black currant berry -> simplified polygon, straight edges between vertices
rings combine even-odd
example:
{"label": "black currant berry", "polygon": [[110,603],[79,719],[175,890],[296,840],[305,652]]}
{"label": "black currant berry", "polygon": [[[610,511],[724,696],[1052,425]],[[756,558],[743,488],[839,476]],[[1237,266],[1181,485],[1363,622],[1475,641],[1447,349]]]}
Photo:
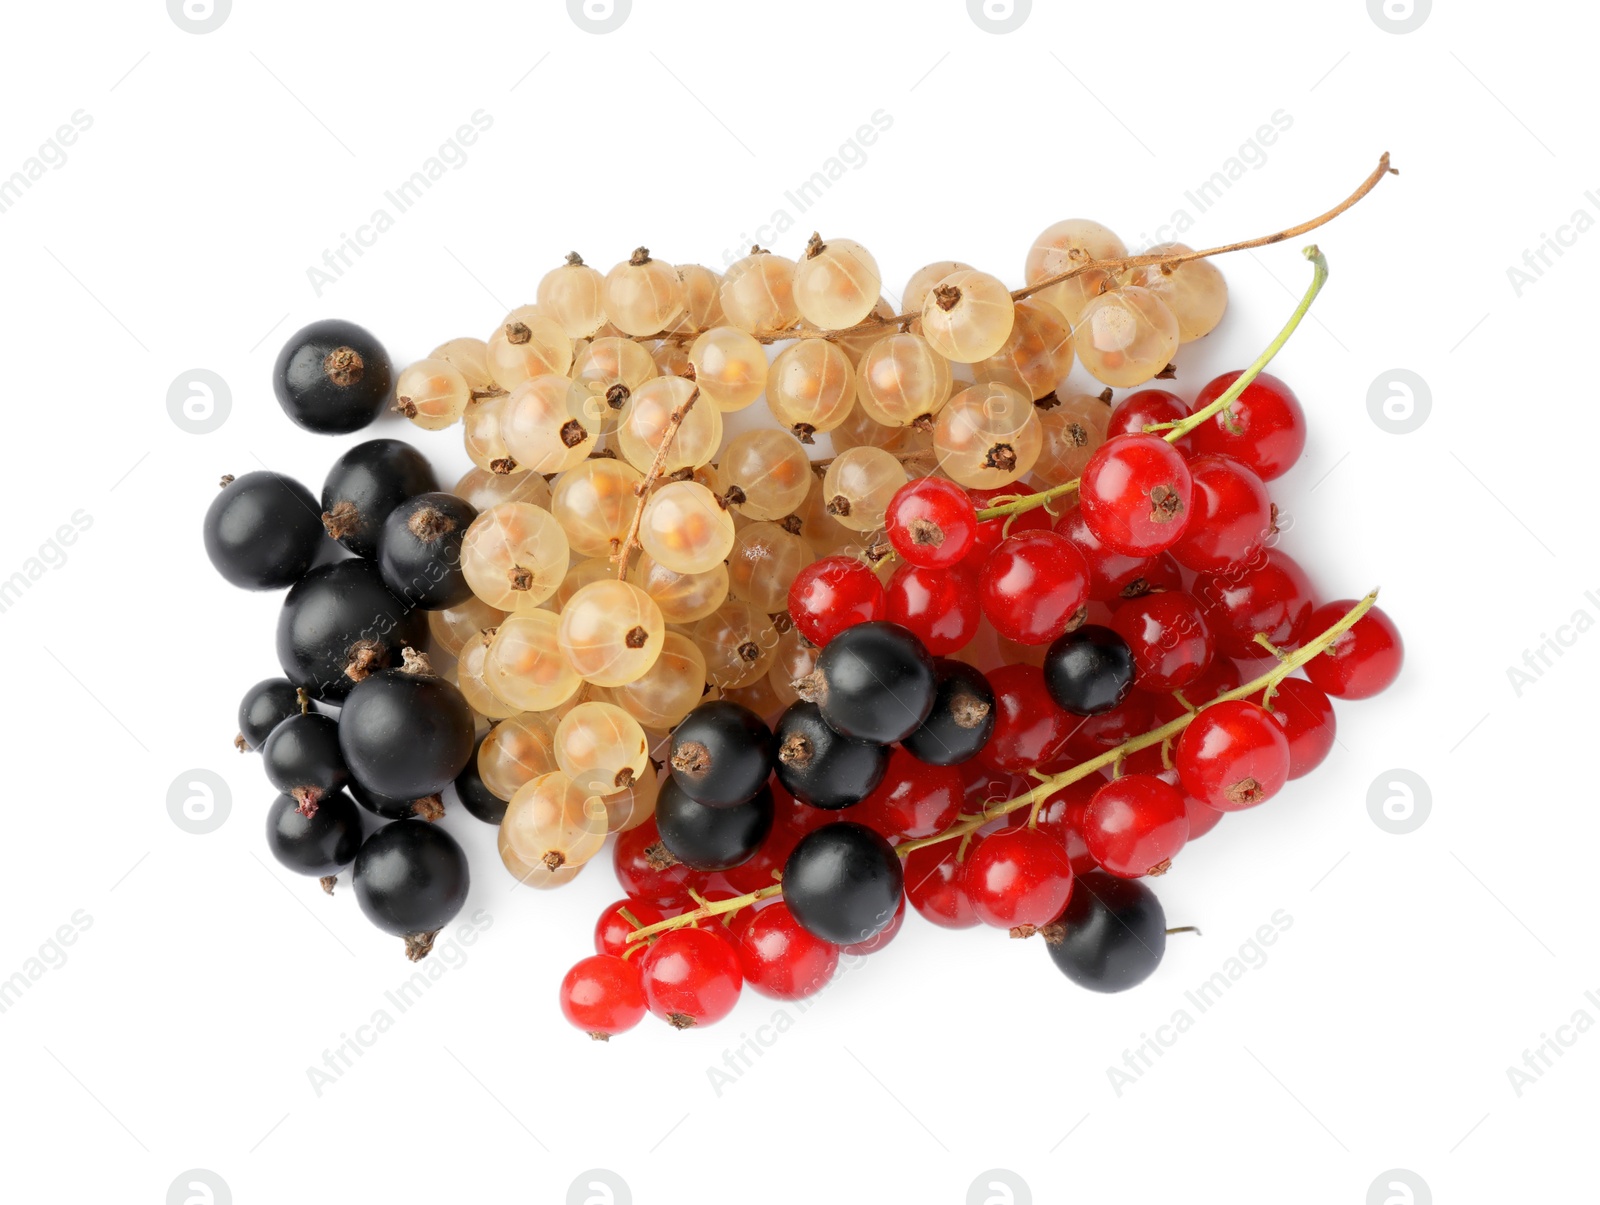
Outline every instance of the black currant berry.
{"label": "black currant berry", "polygon": [[418,798],[392,798],[370,790],[352,776],[347,786],[348,792],[363,808],[386,820],[418,819],[432,821],[442,818],[444,811],[442,799],[437,795]]}
{"label": "black currant berry", "polygon": [[405,937],[407,957],[416,962],[431,950],[434,935],[457,915],[466,900],[471,879],[467,857],[455,839],[437,825],[401,820],[381,827],[363,842],[354,862],[353,883],[360,908],[372,923],[387,933]]}
{"label": "black currant berry", "polygon": [[277,655],[288,680],[315,698],[332,702],[343,700],[357,681],[376,670],[400,665],[403,647],[423,647],[428,633],[426,612],[409,609],[384,586],[376,564],[356,557],[315,568],[293,587],[286,596],[277,627]]}
{"label": "black currant berry", "polygon": [[286,678],[271,678],[257,683],[246,692],[239,705],[238,714],[239,735],[234,743],[241,744],[241,749],[259,750],[275,727],[290,716],[300,714],[301,709],[296,689]]}
{"label": "black currant berry", "polygon": [[422,453],[408,443],[392,439],[375,439],[358,444],[342,455],[330,469],[322,489],[322,521],[328,535],[356,555],[376,560],[383,522],[394,508],[415,495],[437,491],[439,486],[432,467]]}
{"label": "black currant berry", "polygon": [[1067,906],[1059,920],[1041,930],[1051,959],[1062,973],[1079,985],[1100,992],[1118,992],[1137,986],[1153,973],[1162,959],[1166,942],[1166,918],[1156,895],[1139,880],[1117,878],[1102,871],[1093,871],[1077,877]]}
{"label": "black currant berry", "polygon": [[466,765],[457,776],[454,783],[456,794],[464,807],[472,816],[485,823],[498,825],[504,817],[509,802],[498,797],[484,784],[478,768],[478,759],[484,738],[479,738]]}
{"label": "black currant berry", "polygon": [[313,814],[325,796],[345,786],[349,779],[349,772],[340,750],[339,721],[315,712],[292,715],[276,727],[263,746],[263,763],[268,779],[278,790],[295,798],[307,815]]}
{"label": "black currant berry", "polygon": [[781,784],[800,801],[814,807],[836,810],[858,803],[875,789],[884,776],[891,754],[887,746],[842,736],[826,723],[817,704],[798,700],[780,716],[775,733],[776,752],[775,771]]}
{"label": "black currant berry", "polygon": [[442,610],[467,601],[473,595],[462,570],[461,545],[465,532],[478,513],[471,504],[448,493],[432,492],[411,497],[392,510],[385,520],[379,542],[379,568],[390,591],[405,602],[427,610]]}
{"label": "black currant berry", "polygon": [[673,732],[669,760],[672,778],[687,796],[709,807],[734,807],[751,798],[764,786],[772,770],[775,743],[771,730],[759,716],[743,706],[726,700],[717,700],[695,707]]}
{"label": "black currant berry", "polygon": [[302,484],[284,475],[258,470],[237,478],[224,477],[222,491],[213,499],[204,517],[203,534],[207,555],[218,572],[233,585],[249,589],[267,590],[293,585],[307,573],[322,546],[325,537],[314,498]]}
{"label": "black currant berry", "polygon": [[835,822],[814,830],[800,840],[786,862],[782,877],[782,896],[797,922],[811,934],[840,946],[870,940],[892,920],[901,901],[903,886],[903,864],[888,841],[876,831],[854,822]]}
{"label": "black currant berry", "polygon": [[325,796],[313,815],[308,816],[301,811],[295,798],[286,794],[278,795],[268,811],[266,826],[268,848],[278,862],[296,873],[321,877],[333,876],[355,859],[362,843],[362,828],[359,812],[346,794],[335,792]]}
{"label": "black currant berry", "polygon": [[771,831],[774,815],[774,800],[770,789],[764,784],[753,797],[733,806],[711,806],[697,801],[687,794],[671,776],[661,786],[654,815],[662,843],[681,862],[695,870],[718,871],[739,866],[750,858]]}
{"label": "black currant berry", "polygon": [[920,727],[931,712],[935,697],[934,661],[919,639],[906,628],[886,621],[869,621],[846,628],[824,646],[813,672],[795,686],[801,697],[816,702],[829,725],[845,736],[887,744],[899,741]]}
{"label": "black currant berry", "polygon": [[369,425],[383,409],[392,388],[392,366],[387,352],[372,334],[359,326],[343,320],[329,319],[310,324],[294,334],[279,352],[273,374],[274,389],[282,410],[299,426],[323,434],[348,434]]}
{"label": "black currant berry", "polygon": [[995,696],[987,678],[975,668],[962,662],[938,658],[935,663],[936,683],[934,707],[920,728],[903,739],[902,744],[906,751],[925,763],[947,766],[965,762],[977,754],[987,742],[995,724]]}
{"label": "black currant berry", "polygon": [[416,799],[441,793],[465,767],[474,749],[474,716],[457,686],[431,673],[426,658],[407,648],[404,669],[378,671],[354,685],[342,707],[338,726],[340,745],[351,774],[368,789],[393,799]]}
{"label": "black currant berry", "polygon": [[1087,625],[1058,637],[1049,647],[1042,667],[1047,689],[1057,704],[1069,713],[1082,716],[1099,714],[1113,709],[1122,703],[1132,686],[1135,674],[1135,664],[1129,646],[1117,632],[1103,626]]}

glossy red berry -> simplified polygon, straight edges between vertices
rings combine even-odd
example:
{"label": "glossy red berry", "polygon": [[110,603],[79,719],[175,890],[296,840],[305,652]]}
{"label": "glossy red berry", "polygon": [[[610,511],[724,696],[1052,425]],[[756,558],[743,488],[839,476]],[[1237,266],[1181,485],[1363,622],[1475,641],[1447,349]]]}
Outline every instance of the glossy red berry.
{"label": "glossy red berry", "polygon": [[977,534],[978,524],[973,500],[963,488],[944,478],[924,477],[907,483],[896,492],[885,511],[885,528],[891,545],[907,564],[932,568],[954,565],[970,553]]}
{"label": "glossy red berry", "polygon": [[[1331,751],[1336,738],[1336,721],[1333,706],[1325,693],[1310,681],[1291,677],[1280,682],[1272,698],[1269,714],[1282,726],[1289,745],[1289,779],[1301,778],[1322,763]],[[1262,705],[1262,694],[1250,697],[1250,702]]]}
{"label": "glossy red berry", "polygon": [[1192,481],[1183,457],[1171,444],[1155,434],[1122,435],[1104,442],[1090,459],[1082,475],[1079,490],[1080,505],[1089,528],[1105,546],[1130,556],[1151,556],[1170,547],[1182,537],[1190,522]]}
{"label": "glossy red berry", "polygon": [[1163,874],[1188,839],[1189,828],[1183,797],[1177,788],[1153,775],[1131,773],[1106,784],[1096,794],[1084,813],[1084,837],[1089,853],[1104,870],[1123,879]]}
{"label": "glossy red berry", "polygon": [[[1363,699],[1379,693],[1393,683],[1399,674],[1404,658],[1403,644],[1398,628],[1384,612],[1374,606],[1348,630],[1337,637],[1325,652],[1313,657],[1303,668],[1311,681],[1330,696],[1349,699]],[[1332,626],[1357,604],[1353,600],[1338,600],[1313,611],[1306,624],[1305,638],[1312,639]]]}
{"label": "glossy red berry", "polygon": [[1289,744],[1283,727],[1264,710],[1250,702],[1237,700],[1219,703],[1203,709],[1187,727],[1177,743],[1174,760],[1184,790],[1201,803],[1220,811],[1236,811],[1255,806],[1274,796],[1289,778]]}
{"label": "glossy red berry", "polygon": [[[638,928],[645,928],[666,918],[663,910],[646,901],[638,899],[622,899],[608,906],[601,914],[594,929],[594,944],[598,954],[622,955],[626,949],[637,949],[638,943],[631,943],[626,940]],[[632,921],[623,915],[626,910]]]}
{"label": "glossy red berry", "polygon": [[956,767],[926,764],[898,746],[891,751],[887,769],[878,786],[860,803],[837,814],[838,818],[857,822],[875,830],[893,842],[930,836],[947,828],[961,811],[963,800],[963,779]]}
{"label": "glossy red berry", "polygon": [[1068,539],[1052,531],[1035,531],[1010,536],[1001,543],[984,564],[979,586],[983,614],[1002,637],[1024,645],[1045,645],[1084,621],[1083,609],[1088,600],[1089,570],[1083,556]]}
{"label": "glossy red berry", "polygon": [[1052,922],[1065,908],[1072,890],[1073,874],[1067,850],[1051,835],[1027,826],[1003,829],[981,839],[967,855],[964,882],[974,913],[981,922],[998,928],[1039,927]]}
{"label": "glossy red berry", "polygon": [[1250,563],[1213,574],[1203,574],[1194,581],[1192,593],[1199,602],[1220,652],[1230,657],[1249,660],[1270,655],[1254,638],[1260,633],[1278,648],[1288,650],[1319,630],[1310,626],[1314,603],[1313,587],[1303,569],[1288,555],[1274,548],[1261,552]]}
{"label": "glossy red berry", "polygon": [[[1230,456],[1252,468],[1264,482],[1281,476],[1298,460],[1304,449],[1307,431],[1303,408],[1285,381],[1263,372],[1224,410],[1200,424],[1188,437],[1196,454],[1215,453]],[[1193,405],[1196,413],[1211,403],[1242,375],[1236,371],[1218,376],[1202,388]]]}
{"label": "glossy red berry", "polygon": [[799,1000],[817,992],[832,979],[839,961],[840,948],[816,937],[800,926],[781,899],[762,907],[744,920],[737,937],[739,965],[746,984],[762,994],[779,999]]}
{"label": "glossy red berry", "polygon": [[1042,670],[1032,665],[1018,664],[1001,667],[987,675],[996,697],[994,731],[978,757],[987,768],[1020,773],[1046,762],[1062,749],[1076,720],[1056,705],[1048,692]]}
{"label": "glossy red berry", "polygon": [[1072,727],[1063,751],[1075,762],[1088,759],[1108,750],[1152,728],[1154,719],[1153,696],[1135,688],[1121,704],[1109,711],[1086,717],[1071,717]]}
{"label": "glossy red berry", "polygon": [[1109,548],[1090,530],[1079,506],[1075,505],[1065,511],[1055,525],[1055,531],[1069,540],[1083,556],[1089,572],[1089,597],[1091,601],[1114,603],[1149,593],[1153,589],[1179,589],[1182,585],[1180,568],[1166,552],[1154,557],[1130,556]]}
{"label": "glossy red berry", "polygon": [[1252,469],[1229,457],[1210,454],[1195,457],[1188,462],[1194,488],[1191,497],[1192,518],[1185,535],[1170,548],[1170,555],[1190,570],[1214,572],[1248,562],[1260,553],[1268,538],[1276,531],[1276,512],[1264,483]]}
{"label": "glossy red berry", "polygon": [[977,633],[982,615],[979,597],[977,576],[969,567],[959,564],[943,568],[929,568],[907,563],[896,570],[885,589],[886,619],[911,630],[934,656],[942,656],[963,649]]}
{"label": "glossy red berry", "polygon": [[681,907],[690,901],[690,889],[700,890],[707,883],[705,874],[694,870],[677,860],[663,844],[654,817],[637,827],[617,835],[613,848],[613,864],[619,885],[630,898],[643,900],[663,908]]}
{"label": "glossy red berry", "polygon": [[632,1028],[642,1019],[646,1011],[646,1002],[639,967],[632,961],[610,954],[598,954],[581,960],[567,972],[560,987],[560,1006],[568,1021],[594,1038],[603,1040]]}
{"label": "glossy red berry", "polygon": [[[1074,874],[1081,874],[1096,868],[1082,836],[1084,812],[1096,793],[1108,780],[1103,773],[1093,772],[1051,794],[1040,806],[1036,820],[1036,828],[1066,849]],[[1025,806],[1010,814],[1010,827],[1019,828],[1027,826],[1031,810]]]}
{"label": "glossy red berry", "polygon": [[1214,640],[1197,601],[1185,592],[1175,591],[1149,595],[1123,603],[1113,614],[1110,625],[1128,644],[1136,667],[1135,686],[1154,694],[1177,690],[1201,675],[1214,654]]}
{"label": "glossy red berry", "polygon": [[1166,390],[1151,388],[1137,391],[1126,396],[1113,407],[1106,433],[1108,439],[1116,435],[1142,433],[1151,424],[1179,422],[1192,414],[1189,404],[1177,395]]}
{"label": "glossy red berry", "polygon": [[788,603],[790,614],[797,628],[813,644],[820,648],[841,631],[855,624],[884,618],[886,608],[882,584],[869,566],[853,557],[829,556],[812,563],[797,574],[790,588]]}
{"label": "glossy red berry", "polygon": [[[981,521],[977,525],[975,539],[966,559],[969,565],[980,571],[990,555],[1008,535],[1018,535],[1028,531],[1049,530],[1054,522],[1046,508],[1036,507],[1012,516],[1003,516]],[[980,511],[994,504],[994,499],[1015,498],[1022,490],[1017,485],[985,490],[977,489],[968,491],[975,507]]]}
{"label": "glossy red berry", "polygon": [[739,960],[731,942],[707,930],[689,927],[666,931],[656,938],[644,955],[640,969],[645,1000],[650,1012],[680,1029],[713,1023],[727,1015],[737,1002],[744,981]]}
{"label": "glossy red berry", "polygon": [[946,841],[912,851],[905,860],[905,893],[914,909],[926,919],[941,927],[954,929],[969,928],[979,923],[965,885],[964,862],[957,858],[959,841]]}

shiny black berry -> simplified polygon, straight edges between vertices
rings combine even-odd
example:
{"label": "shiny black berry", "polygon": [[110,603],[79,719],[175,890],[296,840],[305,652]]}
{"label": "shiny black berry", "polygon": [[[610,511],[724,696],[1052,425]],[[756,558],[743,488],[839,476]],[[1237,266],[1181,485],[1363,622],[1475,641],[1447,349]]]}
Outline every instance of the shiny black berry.
{"label": "shiny black berry", "polygon": [[955,765],[969,760],[984,746],[993,730],[995,722],[995,696],[987,678],[975,668],[960,661],[939,659],[935,661],[936,683],[934,707],[920,728],[903,739],[902,746],[917,759],[934,765]]}
{"label": "shiny black berry", "polygon": [[918,638],[905,627],[884,621],[871,621],[853,625],[832,638],[820,653],[815,670],[796,686],[803,697],[817,702],[827,723],[845,736],[887,744],[900,741],[921,726],[931,712],[935,697],[934,660]]}
{"label": "shiny black berry", "polygon": [[401,600],[426,610],[440,610],[461,604],[473,596],[462,569],[461,546],[465,532],[478,513],[471,504],[448,493],[430,492],[407,499],[389,513],[380,535],[378,564],[386,586]]}
{"label": "shiny black berry", "polygon": [[851,822],[835,822],[816,829],[801,839],[787,860],[782,874],[782,897],[798,923],[815,936],[838,945],[849,945],[871,939],[892,920],[902,898],[903,874],[901,860],[884,837],[868,827]]}
{"label": "shiny black berry", "polygon": [[801,802],[823,809],[840,809],[858,803],[875,789],[885,774],[891,753],[887,746],[842,736],[823,720],[818,704],[798,700],[780,716],[775,733],[776,749],[775,770],[780,783]]}
{"label": "shiny black berry", "polygon": [[1153,973],[1162,959],[1166,942],[1166,918],[1156,895],[1139,880],[1117,878],[1099,870],[1077,876],[1067,907],[1058,921],[1041,929],[1051,959],[1062,973],[1079,985],[1100,992],[1118,992],[1137,986]]}
{"label": "shiny black berry", "polygon": [[751,798],[764,786],[772,770],[775,742],[771,730],[759,716],[739,704],[721,699],[696,706],[673,732],[669,757],[672,778],[689,797],[710,807],[733,807]]}
{"label": "shiny black berry", "polygon": [[681,862],[695,870],[720,871],[740,865],[751,857],[772,829],[774,815],[774,801],[770,788],[763,785],[753,797],[733,806],[712,806],[696,801],[672,778],[668,777],[661,785],[655,813],[655,819],[662,843]]}
{"label": "shiny black berry", "polygon": [[386,404],[392,387],[392,366],[387,352],[372,334],[356,324],[331,318],[314,323],[295,333],[279,352],[273,373],[274,389],[282,410],[299,426],[323,434],[348,434],[371,424]]}
{"label": "shiny black berry", "polygon": [[355,685],[343,703],[338,724],[340,746],[352,776],[370,790],[393,799],[416,799],[441,793],[465,767],[474,750],[474,721],[472,712],[457,686],[430,672],[426,659],[407,649],[405,669],[374,672]]}
{"label": "shiny black berry", "polygon": [[360,908],[372,923],[387,933],[407,937],[407,955],[415,962],[431,950],[433,935],[457,915],[465,902],[470,884],[468,860],[460,845],[438,825],[411,821],[399,821],[380,828],[364,841],[354,862],[353,883]]}
{"label": "shiny black berry", "polygon": [[308,813],[315,811],[324,797],[344,787],[350,777],[340,748],[339,722],[331,717],[313,712],[288,717],[272,731],[262,749],[264,770],[271,784],[281,792],[293,796]]}
{"label": "shiny black berry", "polygon": [[334,702],[343,700],[357,681],[376,670],[400,665],[403,647],[423,648],[428,633],[426,612],[409,609],[385,587],[378,569],[371,561],[355,558],[316,567],[291,589],[286,597],[277,626],[277,655],[287,678],[314,698]]}
{"label": "shiny black berry", "polygon": [[412,445],[395,439],[375,439],[358,444],[342,455],[331,468],[322,487],[322,522],[329,535],[354,554],[375,560],[383,522],[394,509],[410,497],[439,490],[439,484],[427,459]]}
{"label": "shiny black berry", "polygon": [[280,793],[269,808],[266,823],[267,845],[278,863],[297,873],[321,877],[333,876],[355,859],[362,843],[362,826],[358,811],[347,795],[337,791],[324,797],[312,815],[302,813],[296,798]]}
{"label": "shiny black berry", "polygon": [[1117,632],[1103,626],[1087,625],[1059,637],[1049,646],[1043,666],[1046,687],[1057,704],[1069,713],[1082,716],[1099,714],[1113,709],[1123,702],[1134,682],[1135,666],[1130,647]]}
{"label": "shiny black berry", "polygon": [[454,783],[456,794],[467,811],[477,819],[486,823],[498,825],[504,817],[509,802],[496,796],[484,783],[478,768],[478,759],[484,738],[480,738],[475,745],[467,764],[457,776]]}
{"label": "shiny black berry", "polygon": [[307,573],[326,539],[315,500],[304,486],[285,475],[258,470],[237,478],[224,477],[222,488],[208,507],[203,524],[204,545],[211,563],[226,580],[240,588],[265,590],[293,585]]}
{"label": "shiny black berry", "polygon": [[301,712],[296,689],[286,678],[271,678],[257,683],[249,689],[241,700],[238,711],[239,734],[235,744],[242,742],[244,748],[259,750],[275,727],[284,720]]}
{"label": "shiny black berry", "polygon": [[420,819],[425,820],[438,820],[444,813],[442,798],[435,796],[427,796],[419,798],[393,798],[370,790],[352,777],[347,785],[347,791],[364,809],[386,820]]}

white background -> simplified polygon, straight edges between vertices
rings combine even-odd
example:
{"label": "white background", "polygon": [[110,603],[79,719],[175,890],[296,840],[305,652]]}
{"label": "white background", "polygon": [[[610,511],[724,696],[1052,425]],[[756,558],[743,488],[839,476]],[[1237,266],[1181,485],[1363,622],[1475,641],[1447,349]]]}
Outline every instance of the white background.
{"label": "white background", "polygon": [[[1116,5],[1040,3],[1016,33],[986,33],[958,0],[788,5],[640,0],[616,33],[586,33],[557,1],[463,5],[240,0],[214,33],[186,33],[157,0],[7,6],[0,178],[20,168],[80,109],[93,124],[0,218],[8,499],[0,529],[0,579],[21,570],[77,511],[93,522],[0,618],[8,668],[0,978],[52,963],[1,1015],[8,1198],[161,1203],[184,1169],[203,1168],[240,1202],[563,1200],[580,1171],[609,1168],[639,1201],[961,1200],[986,1168],[1021,1177],[1011,1198],[1362,1202],[1385,1169],[1408,1169],[1442,1202],[1556,1198],[1591,1139],[1599,1034],[1560,1029],[1574,1044],[1519,1096],[1506,1071],[1580,1012],[1600,1020],[1588,865],[1600,828],[1585,771],[1597,639],[1583,635],[1519,696],[1506,670],[1581,610],[1600,617],[1593,539],[1593,287],[1600,237],[1584,233],[1519,298],[1506,270],[1580,208],[1597,215],[1590,40],[1558,3],[1440,5],[1414,33],[1388,33],[1359,2]],[[866,243],[893,291],[924,261],[956,256],[1018,283],[1032,234],[1063,216],[1094,216],[1139,245],[1184,209],[1197,246],[1268,232],[1325,210],[1390,150],[1402,173],[1317,236],[1334,274],[1311,318],[1276,363],[1311,414],[1306,459],[1273,489],[1292,526],[1284,541],[1330,599],[1378,585],[1409,646],[1402,682],[1379,700],[1339,706],[1339,745],[1320,772],[1189,848],[1158,887],[1171,923],[1199,925],[1140,991],[1098,998],[1062,980],[1037,944],[909,921],[891,948],[848,973],[803,1013],[751,996],[718,1028],[678,1034],[652,1022],[602,1047],[564,1024],[554,991],[616,887],[604,862],[558,893],[512,890],[487,828],[458,812],[444,823],[467,844],[488,929],[410,1012],[386,1001],[411,968],[360,915],[346,881],[331,900],[266,857],[260,766],[231,748],[238,694],[274,667],[275,597],[231,591],[205,564],[198,529],[219,474],[272,466],[317,487],[349,443],[295,430],[272,402],[269,367],[284,337],[319,316],[351,317],[378,332],[402,364],[454,334],[483,334],[573,247],[603,268],[643,241],[665,260],[719,265],[783,208],[796,222],[772,247],[794,256],[813,227]],[[1247,362],[1277,329],[1310,275],[1295,242],[1226,261],[1232,304],[1221,330],[1179,357],[1180,390]],[[480,108],[494,123],[447,176],[319,297],[306,273]],[[1119,1095],[1107,1075],[1280,910],[1293,921],[1258,964]],[[168,386],[197,367],[222,375],[233,404],[220,429],[192,435],[168,417]],[[1368,415],[1368,388],[1398,367],[1422,376],[1433,408],[1419,430],[1393,435]],[[168,817],[168,787],[198,769],[224,777],[232,810],[215,832],[193,836]],[[807,214],[785,198],[880,109],[893,124]],[[1398,767],[1421,776],[1433,810],[1409,836],[1384,832],[1367,810]],[[1293,124],[1203,214],[1187,197],[1282,112]],[[383,1008],[396,1020],[336,1083],[314,1091],[306,1070]],[[794,1022],[719,1096],[707,1070],[783,1010]],[[418,435],[448,482],[465,464],[456,434]],[[74,914],[90,922],[67,948],[48,945]]]}

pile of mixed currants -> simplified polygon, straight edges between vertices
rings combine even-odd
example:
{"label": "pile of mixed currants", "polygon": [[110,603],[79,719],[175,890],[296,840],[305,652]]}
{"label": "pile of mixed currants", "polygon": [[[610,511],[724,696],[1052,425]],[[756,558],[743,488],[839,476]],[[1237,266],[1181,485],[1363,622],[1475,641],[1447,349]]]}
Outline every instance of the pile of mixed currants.
{"label": "pile of mixed currants", "polygon": [[[268,845],[282,865],[332,886],[346,867],[363,913],[420,959],[467,898],[468,858],[437,821],[450,799],[497,829],[504,867],[528,887],[553,888],[579,875],[614,833],[612,860],[622,891],[560,989],[567,1019],[598,1039],[632,1028],[648,1011],[682,1029],[725,1017],[744,987],[793,1000],[825,987],[844,956],[883,948],[911,908],[941,927],[992,926],[1039,942],[1069,979],[1101,992],[1133,987],[1160,963],[1169,929],[1149,881],[1228,812],[1259,805],[1324,760],[1335,738],[1331,697],[1367,698],[1399,675],[1402,641],[1372,598],[1321,602],[1302,568],[1280,549],[1268,482],[1289,470],[1305,447],[1305,415],[1288,385],[1262,372],[1326,279],[1320,252],[1308,296],[1262,358],[1185,398],[1163,387],[1179,345],[1211,332],[1226,309],[1226,285],[1206,255],[1172,243],[1135,257],[1104,226],[1068,220],[1041,233],[1028,257],[1024,290],[956,261],[928,265],[907,284],[904,315],[883,303],[878,265],[859,243],[813,237],[798,262],[757,249],[724,272],[660,262],[642,248],[604,274],[572,255],[485,339],[454,338],[396,375],[376,338],[350,322],[320,321],[291,337],[274,370],[278,401],[303,428],[347,435],[390,409],[430,432],[461,423],[472,470],[444,492],[423,454],[395,438],[356,443],[335,462],[319,497],[279,473],[226,478],[205,519],[206,550],[224,578],[248,589],[288,588],[276,633],[283,676],[258,683],[240,704],[240,748],[258,750],[278,796],[267,814]],[[724,435],[724,417],[764,399],[770,420]],[[1068,387],[1076,360],[1105,390]]]}

